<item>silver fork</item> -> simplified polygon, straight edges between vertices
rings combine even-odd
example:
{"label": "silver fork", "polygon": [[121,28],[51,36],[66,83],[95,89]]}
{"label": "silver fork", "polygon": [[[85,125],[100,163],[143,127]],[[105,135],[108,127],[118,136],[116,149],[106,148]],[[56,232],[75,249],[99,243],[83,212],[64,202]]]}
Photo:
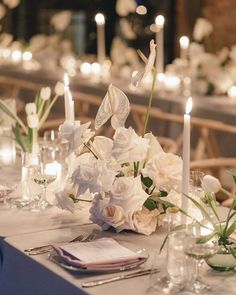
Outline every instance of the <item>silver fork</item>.
{"label": "silver fork", "polygon": [[[45,245],[36,247],[35,247],[24,249],[24,252],[30,255],[38,255],[50,252],[52,245],[50,244]],[[95,238],[95,234],[93,233],[89,233],[91,234],[80,235],[67,242],[63,242],[66,243],[71,243],[79,241],[80,242],[87,242],[93,240]]]}

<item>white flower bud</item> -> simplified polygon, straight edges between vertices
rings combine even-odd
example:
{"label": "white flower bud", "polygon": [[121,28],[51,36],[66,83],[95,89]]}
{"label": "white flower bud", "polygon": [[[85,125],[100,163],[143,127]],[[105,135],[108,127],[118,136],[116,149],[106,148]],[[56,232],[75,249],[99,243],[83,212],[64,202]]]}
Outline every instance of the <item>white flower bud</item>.
{"label": "white flower bud", "polygon": [[34,103],[27,103],[25,107],[26,114],[29,115],[36,114],[36,104]]}
{"label": "white flower bud", "polygon": [[31,128],[37,128],[39,124],[39,119],[37,114],[30,114],[32,115],[28,115],[27,118],[27,123],[30,129]]}
{"label": "white flower bud", "polygon": [[222,187],[220,181],[216,178],[210,175],[205,175],[203,178],[202,182],[202,186],[205,191],[213,193],[217,193],[221,188]]}
{"label": "white flower bud", "polygon": [[56,95],[60,96],[64,94],[64,84],[61,82],[57,82],[54,89]]}
{"label": "white flower bud", "polygon": [[45,101],[49,99],[51,95],[51,88],[49,87],[43,87],[42,89],[41,87],[40,95],[41,99]]}

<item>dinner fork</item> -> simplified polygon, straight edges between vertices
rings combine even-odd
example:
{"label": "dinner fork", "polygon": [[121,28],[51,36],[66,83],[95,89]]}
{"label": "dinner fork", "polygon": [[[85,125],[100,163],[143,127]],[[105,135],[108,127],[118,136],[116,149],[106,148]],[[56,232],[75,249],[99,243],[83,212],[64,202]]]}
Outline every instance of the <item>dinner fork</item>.
{"label": "dinner fork", "polygon": [[[47,245],[40,246],[24,249],[24,252],[30,255],[37,255],[47,253],[51,250],[52,246],[51,244],[47,244]],[[86,234],[84,235],[82,234],[78,236],[67,242],[67,243],[80,242],[87,242],[93,240],[95,238],[95,234],[93,233],[89,233],[91,234]]]}

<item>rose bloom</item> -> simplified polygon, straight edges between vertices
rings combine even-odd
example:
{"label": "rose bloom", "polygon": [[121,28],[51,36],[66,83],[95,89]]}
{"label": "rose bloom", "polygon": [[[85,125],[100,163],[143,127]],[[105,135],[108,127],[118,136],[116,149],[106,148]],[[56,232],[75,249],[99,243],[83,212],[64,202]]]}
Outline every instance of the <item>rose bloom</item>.
{"label": "rose bloom", "polygon": [[157,189],[163,189],[167,191],[169,191],[172,189],[177,189],[178,191],[181,182],[182,166],[182,160],[179,156],[169,153],[164,153],[164,152],[157,155],[152,159],[148,161],[145,167],[142,171],[144,177],[148,177],[152,179]]}
{"label": "rose bloom", "polygon": [[25,110],[27,115],[31,115],[36,114],[36,104],[34,103],[27,103],[25,106]]}
{"label": "rose bloom", "polygon": [[174,205],[176,206],[174,207],[179,207],[180,209],[181,205],[181,194],[175,191],[176,190],[171,190],[166,197],[163,198],[164,200],[169,202],[173,204]]}
{"label": "rose bloom", "polygon": [[112,156],[120,163],[124,163],[144,160],[146,157],[149,146],[149,140],[137,135],[133,128],[129,127],[128,129],[123,127],[118,127],[120,128],[117,128],[113,138],[114,139],[113,144]]}
{"label": "rose bloom", "polygon": [[157,217],[160,213],[157,209],[155,210],[149,211],[147,208],[143,207],[142,210],[135,212],[133,216],[133,222],[135,230],[136,231],[142,234],[149,235],[156,230],[157,222]]}
{"label": "rose bloom", "polygon": [[30,114],[32,115],[28,115],[27,118],[27,123],[30,129],[31,128],[37,128],[39,123],[39,119],[37,114]]}
{"label": "rose bloom", "polygon": [[41,99],[45,101],[49,99],[51,95],[51,88],[49,87],[43,87],[42,89],[41,87],[40,94]]}
{"label": "rose bloom", "polygon": [[122,177],[116,178],[112,187],[111,193],[110,196],[110,203],[115,204],[121,206],[124,210],[125,214],[130,213],[134,214],[133,213],[138,210],[141,210],[143,204],[148,197],[148,194],[143,190],[140,176],[136,177]]}
{"label": "rose bloom", "polygon": [[125,218],[124,212],[123,208],[117,205],[112,204],[109,204],[105,205],[101,212],[103,221],[115,228],[116,228],[124,224]]}
{"label": "rose bloom", "polygon": [[101,213],[104,207],[108,202],[108,200],[104,200],[100,194],[96,194],[93,199],[91,207],[89,211],[90,213],[90,219],[93,223],[97,224],[103,228],[105,230],[109,228],[110,226],[103,220],[102,213]]}

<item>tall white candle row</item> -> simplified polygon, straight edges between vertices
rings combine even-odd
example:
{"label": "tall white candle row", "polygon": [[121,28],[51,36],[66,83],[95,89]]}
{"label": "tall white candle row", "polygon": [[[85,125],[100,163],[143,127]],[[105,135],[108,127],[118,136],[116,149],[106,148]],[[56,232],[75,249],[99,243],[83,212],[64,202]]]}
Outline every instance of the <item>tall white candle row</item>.
{"label": "tall white candle row", "polygon": [[165,20],[163,16],[162,15],[158,15],[155,20],[156,28],[156,42],[157,46],[156,58],[156,68],[157,74],[163,74],[164,72],[164,24]]}
{"label": "tall white candle row", "polygon": [[73,101],[71,93],[69,89],[69,78],[67,73],[65,73],[64,78],[64,94],[65,112],[65,121],[68,121],[73,122],[75,118],[74,117],[74,101]]}
{"label": "tall white candle row", "polygon": [[97,26],[97,59],[99,64],[101,65],[104,63],[106,55],[105,50],[105,19],[103,14],[99,13],[97,15],[96,13],[95,19]]}
{"label": "tall white candle row", "polygon": [[[186,212],[188,212],[188,200],[186,196],[190,195],[189,194],[189,190],[190,170],[190,146],[191,140],[190,142],[191,124],[191,118],[190,113],[192,109],[192,99],[190,96],[186,104],[186,108],[184,116],[184,120],[183,139],[183,155],[182,153],[183,160],[182,181],[182,209]],[[186,216],[182,214],[182,218],[181,222],[186,224]]]}

